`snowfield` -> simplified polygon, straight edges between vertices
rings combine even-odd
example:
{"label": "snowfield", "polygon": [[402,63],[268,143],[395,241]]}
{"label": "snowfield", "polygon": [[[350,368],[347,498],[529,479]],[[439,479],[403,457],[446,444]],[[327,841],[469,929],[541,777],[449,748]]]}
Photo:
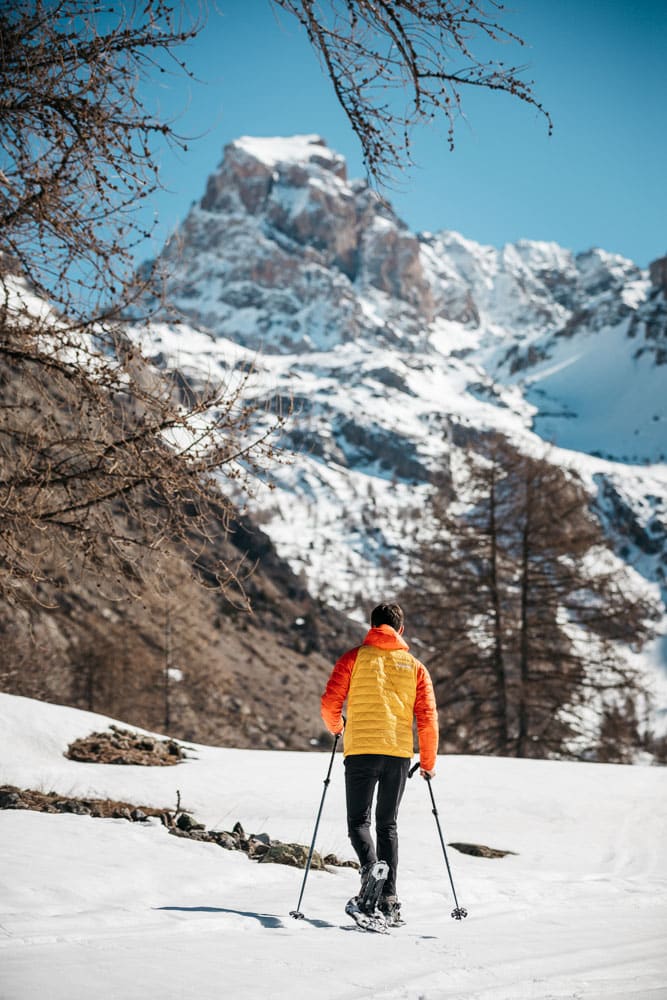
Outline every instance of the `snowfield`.
{"label": "snowfield", "polygon": [[[385,937],[356,931],[342,908],[359,880],[353,869],[310,873],[302,905],[304,921],[289,918],[299,899],[301,870],[249,861],[245,855],[170,836],[161,825],[9,810],[0,811],[0,999],[5,1000],[138,1000],[149,996],[168,1000],[278,1000],[300,998],[403,1000],[656,1000],[667,997],[667,771],[660,768],[458,757],[440,758],[434,791],[446,840],[472,842],[518,852],[495,861],[448,851],[459,902],[470,911],[466,921],[451,920],[452,898],[426,786],[418,777],[409,782],[402,808],[399,887],[408,924]],[[111,719],[3,694],[0,698],[0,782],[70,795],[110,797],[173,809],[179,789],[183,804],[210,828],[229,829],[239,819],[247,831],[310,844],[330,755],[246,751],[195,746],[188,761],[169,768],[86,764],[67,760],[62,753],[71,740],[105,728]],[[318,848],[351,857],[345,829],[342,757],[336,759],[318,837]]]}

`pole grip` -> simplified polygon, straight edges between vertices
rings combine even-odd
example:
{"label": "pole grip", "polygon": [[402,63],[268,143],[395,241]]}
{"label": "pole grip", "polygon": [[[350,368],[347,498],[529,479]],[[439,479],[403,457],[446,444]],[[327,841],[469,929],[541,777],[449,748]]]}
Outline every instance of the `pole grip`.
{"label": "pole grip", "polygon": [[420,761],[418,760],[410,769],[408,773],[408,778],[411,778],[415,772],[419,769],[420,765]]}

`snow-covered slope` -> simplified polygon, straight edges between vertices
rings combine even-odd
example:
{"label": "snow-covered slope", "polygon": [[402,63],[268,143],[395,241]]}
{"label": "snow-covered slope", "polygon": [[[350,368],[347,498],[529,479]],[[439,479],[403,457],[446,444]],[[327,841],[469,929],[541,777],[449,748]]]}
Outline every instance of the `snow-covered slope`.
{"label": "snow-covered slope", "polygon": [[[0,811],[0,996],[5,1000],[83,1000],[158,996],[165,1000],[236,998],[260,1000],[318,996],[333,1000],[548,1000],[656,1000],[665,996],[667,909],[667,773],[664,769],[482,758],[440,758],[434,788],[446,840],[479,843],[517,853],[493,861],[448,851],[459,903],[470,911],[466,921],[451,920],[452,897],[425,784],[416,779],[409,783],[400,816],[401,866],[398,883],[408,923],[385,938],[355,933],[342,908],[358,882],[352,869],[310,873],[303,900],[304,922],[289,917],[298,900],[303,873],[293,868],[249,862],[244,855],[169,836],[161,825],[17,811]],[[176,792],[206,825],[228,830],[237,819],[249,830],[266,830],[272,837],[310,843],[329,754],[271,753],[194,747],[192,759],[172,768],[83,764],[62,757],[70,740],[105,728],[110,719],[0,694],[0,782],[76,795],[111,796],[134,802],[174,808]],[[317,846],[350,857],[345,829],[342,760],[335,760]]]}
{"label": "snow-covered slope", "polygon": [[456,466],[460,452],[490,431],[506,434],[519,449],[535,451],[553,442],[552,459],[581,473],[618,552],[656,588],[665,588],[667,557],[667,261],[656,261],[647,272],[622,258],[599,249],[576,255],[554,244],[522,241],[499,250],[476,244],[453,232],[413,234],[363,181],[348,181],[344,160],[314,135],[287,139],[242,138],[226,148],[223,162],[163,253],[167,296],[182,311],[183,324],[157,323],[143,336],[150,356],[198,376],[227,374],[240,363],[253,363],[252,392],[267,398],[273,393],[295,404],[284,439],[299,457],[274,471],[275,492],[259,491],[253,507],[281,552],[323,598],[354,612],[366,607],[369,593],[395,592],[403,581],[402,541],[406,522],[423,508],[423,497],[436,472]]}

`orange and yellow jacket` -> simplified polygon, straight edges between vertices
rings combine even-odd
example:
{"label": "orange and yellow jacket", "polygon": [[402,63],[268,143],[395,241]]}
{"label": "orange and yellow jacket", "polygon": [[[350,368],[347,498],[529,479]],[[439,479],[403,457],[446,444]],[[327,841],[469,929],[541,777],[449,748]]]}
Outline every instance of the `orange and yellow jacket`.
{"label": "orange and yellow jacket", "polygon": [[347,719],[344,731],[344,755],[377,754],[410,758],[413,753],[413,716],[417,722],[421,767],[431,771],[435,765],[438,743],[438,717],[431,678],[425,666],[408,652],[409,646],[391,626],[382,625],[369,630],[362,645],[347,652],[335,664],[321,701],[321,714],[327,729],[334,734],[343,732],[342,709],[347,698]]}

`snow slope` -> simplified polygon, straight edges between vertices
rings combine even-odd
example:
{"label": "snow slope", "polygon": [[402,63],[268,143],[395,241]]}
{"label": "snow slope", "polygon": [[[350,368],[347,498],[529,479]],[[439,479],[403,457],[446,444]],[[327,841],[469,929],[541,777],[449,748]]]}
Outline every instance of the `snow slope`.
{"label": "snow slope", "polygon": [[[667,773],[664,769],[485,758],[441,758],[434,787],[446,840],[475,842],[518,852],[495,861],[449,852],[459,902],[470,910],[467,921],[450,920],[451,894],[425,784],[410,781],[402,808],[400,890],[408,923],[385,938],[353,931],[342,907],[358,883],[353,870],[310,874],[302,907],[307,919],[294,922],[288,913],[297,903],[303,873],[292,868],[258,864],[214,846],[170,837],[162,827],[71,815],[0,811],[0,999],[5,1000],[136,1000],[152,995],[163,1000],[278,1000],[300,998],[406,1000],[656,1000],[667,997],[667,843]],[[247,830],[309,844],[329,756],[193,747],[191,759],[176,767],[155,769],[75,763],[61,755],[71,739],[105,728],[110,719],[0,694],[0,782],[68,794],[111,796],[141,803],[174,807],[178,788],[183,802],[208,826],[229,829],[238,818]],[[335,761],[317,846],[350,857],[345,831],[342,760]]]}

